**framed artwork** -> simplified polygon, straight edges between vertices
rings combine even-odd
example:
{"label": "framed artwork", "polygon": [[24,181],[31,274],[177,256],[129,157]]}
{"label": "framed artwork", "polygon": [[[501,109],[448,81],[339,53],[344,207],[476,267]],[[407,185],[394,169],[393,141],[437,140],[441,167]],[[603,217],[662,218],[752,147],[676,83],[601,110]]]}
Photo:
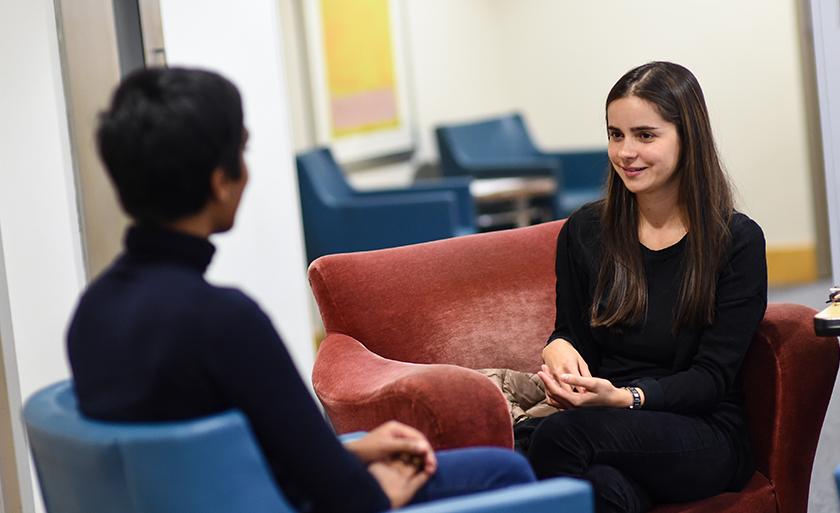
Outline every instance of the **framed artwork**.
{"label": "framed artwork", "polygon": [[330,146],[337,160],[345,163],[408,151],[414,146],[409,115],[402,19],[398,0],[305,0],[306,33],[317,143]]}

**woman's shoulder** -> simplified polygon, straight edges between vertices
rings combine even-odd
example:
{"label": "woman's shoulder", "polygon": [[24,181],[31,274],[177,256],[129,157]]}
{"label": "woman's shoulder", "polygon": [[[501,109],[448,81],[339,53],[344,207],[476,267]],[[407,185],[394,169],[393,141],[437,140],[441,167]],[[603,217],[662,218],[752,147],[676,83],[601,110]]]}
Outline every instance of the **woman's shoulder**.
{"label": "woman's shoulder", "polygon": [[573,212],[568,218],[565,226],[570,230],[576,233],[597,233],[597,228],[599,228],[601,221],[601,215],[603,204],[602,200],[585,204]]}
{"label": "woman's shoulder", "polygon": [[571,214],[558,235],[557,242],[559,248],[562,244],[570,254],[577,255],[584,260],[594,260],[593,251],[598,251],[601,233],[601,202],[594,202],[582,206]]}
{"label": "woman's shoulder", "polygon": [[735,211],[730,222],[730,239],[727,259],[731,265],[735,265],[738,261],[743,263],[740,265],[755,266],[759,262],[764,262],[766,258],[766,245],[764,235],[762,229],[756,222],[746,215]]}
{"label": "woman's shoulder", "polygon": [[730,222],[730,231],[733,244],[737,245],[740,243],[764,243],[764,236],[763,231],[757,223],[745,214],[735,211]]}

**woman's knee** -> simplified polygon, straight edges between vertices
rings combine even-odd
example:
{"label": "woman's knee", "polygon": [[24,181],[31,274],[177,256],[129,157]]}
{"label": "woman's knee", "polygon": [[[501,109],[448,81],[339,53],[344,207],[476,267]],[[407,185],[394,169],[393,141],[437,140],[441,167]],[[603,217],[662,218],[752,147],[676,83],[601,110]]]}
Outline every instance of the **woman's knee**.
{"label": "woman's knee", "polygon": [[583,423],[578,420],[577,416],[574,410],[556,413],[546,418],[532,433],[528,450],[528,458],[538,478],[543,479],[560,475],[566,475],[579,476],[584,472],[591,458],[590,444],[587,443],[587,434]]}
{"label": "woman's knee", "polygon": [[596,510],[600,513],[641,513],[649,510],[651,506],[651,499],[645,490],[628,476],[614,467],[603,465],[591,465],[582,477],[589,481],[592,485],[595,495]]}

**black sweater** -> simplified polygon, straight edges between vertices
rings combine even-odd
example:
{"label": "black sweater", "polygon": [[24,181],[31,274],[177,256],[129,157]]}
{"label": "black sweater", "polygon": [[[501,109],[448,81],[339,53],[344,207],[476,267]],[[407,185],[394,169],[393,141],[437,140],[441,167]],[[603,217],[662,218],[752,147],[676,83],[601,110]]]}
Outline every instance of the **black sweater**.
{"label": "black sweater", "polygon": [[343,448],[326,423],[307,390],[281,340],[265,313],[239,290],[208,285],[203,276],[215,250],[207,240],[150,227],[132,227],[126,236],[126,251],[83,294],[68,331],[68,350],[81,412],[92,418],[119,421],[159,421],[195,418],[237,407],[247,416],[281,490],[302,511],[378,512],[389,509],[389,500],[361,462]]}
{"label": "black sweater", "polygon": [[617,330],[590,327],[589,318],[600,259],[600,224],[598,203],[583,207],[571,216],[558,237],[556,268],[557,277],[555,329],[548,340],[563,338],[572,343],[586,361],[593,375],[608,379],[616,386],[637,385],[645,394],[644,409],[706,416],[726,430],[744,451],[748,443],[738,378],[742,361],[765,311],[767,303],[767,278],[764,237],[760,227],[745,215],[736,212],[731,222],[731,242],[724,266],[716,277],[717,285],[714,323],[701,329],[683,329],[673,336],[672,325],[682,274],[681,266],[686,246],[686,238],[658,252],[639,245],[643,258],[648,290],[648,308],[645,321],[639,325]]}

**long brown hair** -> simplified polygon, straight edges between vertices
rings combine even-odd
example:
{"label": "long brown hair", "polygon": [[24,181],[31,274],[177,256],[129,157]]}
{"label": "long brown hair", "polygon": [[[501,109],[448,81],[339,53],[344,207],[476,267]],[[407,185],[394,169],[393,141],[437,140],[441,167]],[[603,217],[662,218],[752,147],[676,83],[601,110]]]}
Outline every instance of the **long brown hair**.
{"label": "long brown hair", "polygon": [[[652,62],[633,69],[620,78],[610,91],[606,101],[607,107],[615,100],[633,95],[652,104],[663,119],[675,125],[679,134],[680,150],[676,170],[679,180],[678,200],[687,218],[688,228],[682,280],[673,325],[674,332],[682,327],[707,325],[713,321],[715,309],[716,279],[730,241],[729,223],[733,214],[733,201],[730,185],[719,159],[702,90],[695,76],[687,68],[668,62]],[[601,211],[601,260],[591,313],[591,325],[596,326],[618,327],[636,325],[645,318],[648,304],[647,287],[638,234],[638,209],[635,195],[627,190],[617,173],[610,172]]]}

